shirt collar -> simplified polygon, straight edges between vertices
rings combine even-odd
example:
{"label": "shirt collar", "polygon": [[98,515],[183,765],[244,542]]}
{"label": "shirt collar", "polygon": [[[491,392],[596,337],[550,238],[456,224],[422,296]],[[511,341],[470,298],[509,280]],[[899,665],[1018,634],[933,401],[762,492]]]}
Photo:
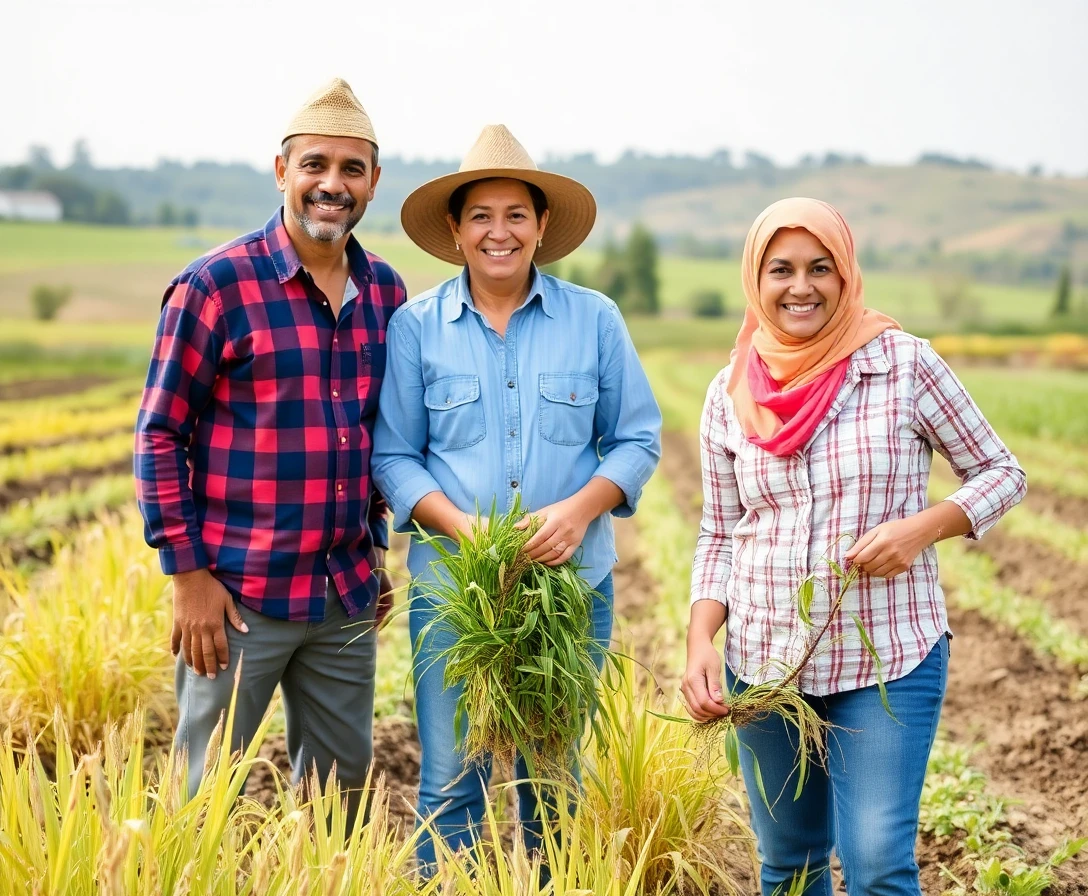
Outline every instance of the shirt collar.
{"label": "shirt collar", "polygon": [[890,369],[890,363],[885,352],[883,344],[883,334],[876,337],[856,351],[851,358],[852,364],[857,373],[865,375],[880,374],[887,374]]}
{"label": "shirt collar", "polygon": [[[280,284],[284,284],[298,274],[302,264],[283,223],[283,206],[268,221],[264,230],[264,237]],[[365,250],[352,233],[348,239],[346,251],[352,276],[361,284],[367,285],[373,281],[372,269]]]}
{"label": "shirt collar", "polygon": [[[453,290],[447,298],[444,320],[448,323],[458,320],[466,307],[475,311],[469,287],[469,275],[467,265],[456,279]],[[548,317],[554,317],[554,302],[544,278],[537,267],[533,264],[532,269],[533,274],[528,297],[522,307],[529,305],[534,299],[539,298],[541,308]]]}

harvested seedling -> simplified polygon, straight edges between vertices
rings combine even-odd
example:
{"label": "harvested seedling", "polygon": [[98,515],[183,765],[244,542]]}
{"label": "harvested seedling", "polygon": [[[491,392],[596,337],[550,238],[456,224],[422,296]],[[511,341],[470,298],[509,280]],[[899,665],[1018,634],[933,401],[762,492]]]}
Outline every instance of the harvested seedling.
{"label": "harvested seedling", "polygon": [[596,595],[571,562],[554,568],[530,561],[522,549],[532,531],[515,528],[524,514],[518,503],[507,513],[479,517],[471,537],[461,536],[454,547],[447,538],[420,533],[440,554],[426,583],[416,583],[416,598],[434,602],[435,614],[419,636],[422,641],[443,628],[454,635],[453,645],[441,652],[436,661],[445,663],[445,686],[462,686],[454,723],[463,733],[463,748],[468,761],[490,754],[507,764],[520,752],[533,775],[562,776],[583,732],[587,717],[595,727],[601,722],[598,696],[599,664],[615,656],[594,641],[592,626],[592,603]]}

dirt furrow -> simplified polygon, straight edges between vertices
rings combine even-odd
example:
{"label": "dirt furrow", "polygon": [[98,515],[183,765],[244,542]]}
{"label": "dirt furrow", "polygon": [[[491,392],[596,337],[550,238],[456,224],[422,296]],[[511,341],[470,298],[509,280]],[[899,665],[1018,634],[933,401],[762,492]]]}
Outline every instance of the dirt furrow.
{"label": "dirt furrow", "polygon": [[1088,566],[1076,562],[1052,549],[1010,536],[997,527],[977,542],[969,542],[969,550],[982,552],[992,559],[1000,582],[1023,595],[1032,597],[1044,603],[1053,615],[1068,621],[1082,633],[1088,635]]}
{"label": "dirt furrow", "polygon": [[96,469],[78,469],[68,472],[44,477],[37,480],[21,480],[0,485],[0,513],[22,500],[33,500],[44,494],[56,494],[76,489],[81,491],[89,487],[105,476],[110,476],[133,471],[133,462],[130,456]]}
{"label": "dirt furrow", "polygon": [[97,376],[83,376],[63,379],[41,379],[0,383],[0,401],[23,401],[38,398],[54,397],[87,391],[89,389],[115,381],[115,377]]}

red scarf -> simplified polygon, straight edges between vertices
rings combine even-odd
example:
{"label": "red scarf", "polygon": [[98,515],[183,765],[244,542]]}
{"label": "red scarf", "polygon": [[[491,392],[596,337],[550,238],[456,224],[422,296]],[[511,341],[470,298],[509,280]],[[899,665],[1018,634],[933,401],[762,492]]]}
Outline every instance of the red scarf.
{"label": "red scarf", "polygon": [[781,420],[781,427],[770,437],[765,439],[753,434],[748,437],[751,442],[777,456],[785,456],[796,453],[804,446],[827,411],[844,381],[849,359],[845,358],[810,382],[783,392],[758,354],[753,348],[748,354],[747,381],[754,403],[774,413]]}

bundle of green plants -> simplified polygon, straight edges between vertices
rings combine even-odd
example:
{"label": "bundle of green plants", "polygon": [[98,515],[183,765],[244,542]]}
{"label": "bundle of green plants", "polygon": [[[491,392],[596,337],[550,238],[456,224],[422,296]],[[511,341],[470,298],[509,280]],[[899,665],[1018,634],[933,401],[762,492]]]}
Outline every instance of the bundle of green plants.
{"label": "bundle of green plants", "polygon": [[453,634],[453,643],[435,659],[445,663],[444,686],[462,686],[455,717],[456,730],[463,732],[463,749],[469,761],[490,754],[508,764],[520,752],[533,775],[562,776],[583,733],[588,718],[596,731],[602,720],[598,689],[600,679],[596,659],[615,663],[615,654],[595,643],[592,626],[592,603],[596,595],[571,562],[553,568],[531,560],[522,549],[535,528],[520,529],[515,525],[525,516],[518,501],[508,513],[479,517],[471,535],[462,535],[453,546],[446,537],[420,534],[438,552],[429,581],[417,585],[418,598],[433,601],[437,610],[419,637],[423,642],[439,630]]}
{"label": "bundle of green plants", "polygon": [[[791,665],[781,664],[782,676],[757,685],[748,685],[741,682],[727,695],[728,715],[710,721],[693,724],[697,734],[708,746],[723,742],[726,758],[734,775],[738,772],[741,743],[737,733],[739,729],[777,715],[794,728],[798,736],[797,783],[794,798],[799,798],[813,761],[822,765],[826,760],[828,731],[832,726],[808,701],[796,682],[820,649],[827,646],[826,637],[843,611],[845,595],[861,573],[856,566],[847,571],[828,557],[827,561],[837,585],[837,592],[830,596],[826,620],[817,628],[810,613],[818,584],[815,572],[805,579],[794,596],[799,618],[808,631],[804,649],[798,661]],[[883,679],[881,659],[859,615],[851,614],[859,637],[874,663],[879,691],[884,708],[894,718]],[[757,759],[753,756],[755,776],[761,799],[771,806],[764,788]]]}

